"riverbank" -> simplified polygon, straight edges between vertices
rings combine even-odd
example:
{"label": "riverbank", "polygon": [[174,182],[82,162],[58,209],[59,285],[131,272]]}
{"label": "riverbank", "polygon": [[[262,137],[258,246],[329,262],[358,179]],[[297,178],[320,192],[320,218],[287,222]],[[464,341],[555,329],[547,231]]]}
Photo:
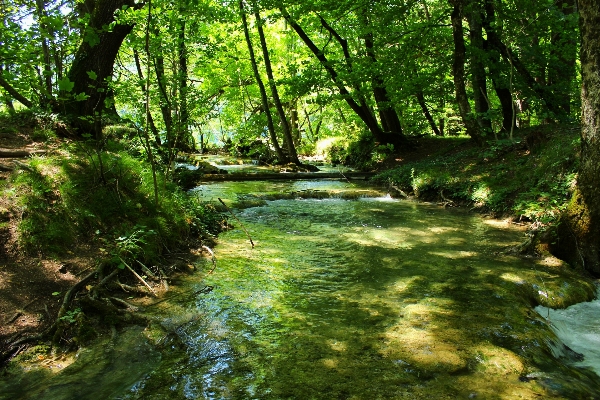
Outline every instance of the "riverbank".
{"label": "riverbank", "polygon": [[101,152],[90,143],[74,142],[56,135],[56,123],[30,113],[21,113],[14,116],[1,116],[0,193],[0,363],[14,356],[38,340],[51,341],[55,348],[75,348],[105,331],[137,320],[128,299],[140,296],[158,296],[167,289],[176,273],[191,271],[194,258],[205,256],[222,227],[224,218],[213,209],[202,204],[165,179],[159,170],[155,187],[150,165],[143,161],[144,155],[119,143],[119,130],[106,133],[108,137]]}
{"label": "riverbank", "polygon": [[[174,273],[192,270],[194,258],[205,255],[221,226],[223,217],[188,198],[174,186],[161,181],[161,206],[155,206],[150,168],[115,143],[100,159],[93,149],[56,137],[53,128],[42,121],[24,119],[6,122],[2,135],[2,147],[23,155],[14,162],[1,158],[0,188],[3,194],[0,206],[0,235],[4,247],[0,257],[0,311],[3,323],[0,332],[3,355],[7,359],[25,347],[11,346],[20,340],[38,336],[54,325],[70,289],[92,272],[99,269],[101,279],[116,271],[121,278],[117,283],[119,296],[111,295],[112,311],[127,315],[131,296],[151,296],[166,289]],[[466,138],[419,138],[412,148],[397,152],[378,166],[380,174],[374,181],[396,196],[436,202],[446,206],[460,205],[531,227],[531,233],[544,231],[555,222],[569,196],[577,165],[578,128],[549,126],[519,133],[513,141],[493,141],[483,148],[476,147]],[[95,336],[83,320],[82,307],[74,306],[60,315],[67,331],[61,345],[76,346]],[[544,302],[537,293],[529,294],[531,303],[560,307],[589,299],[594,293],[590,281],[582,277],[582,285],[575,285],[555,303]],[[567,274],[573,279],[570,267],[548,256],[544,261],[559,277]],[[93,291],[94,286],[87,283],[80,288],[85,297]],[[139,278],[129,271],[132,266],[138,272]]]}

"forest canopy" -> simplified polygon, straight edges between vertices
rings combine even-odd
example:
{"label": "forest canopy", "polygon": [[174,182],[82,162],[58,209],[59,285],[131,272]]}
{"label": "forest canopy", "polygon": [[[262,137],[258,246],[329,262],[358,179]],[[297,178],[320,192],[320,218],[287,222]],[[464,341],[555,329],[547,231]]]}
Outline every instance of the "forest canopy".
{"label": "forest canopy", "polygon": [[26,107],[42,109],[69,119],[78,129],[73,135],[92,134],[99,138],[99,127],[110,120],[124,119],[149,132],[151,146],[170,154],[174,149],[188,151],[212,144],[264,142],[276,161],[297,161],[297,152],[312,151],[320,138],[372,138],[376,143],[407,147],[407,137],[418,135],[452,135],[466,133],[479,143],[492,138],[509,137],[516,128],[543,123],[575,121],[580,118],[578,51],[579,44],[578,19],[574,1],[496,1],[492,0],[408,1],[312,1],[308,2],[260,1],[219,2],[190,0],[137,2],[131,0],[25,1],[4,1],[0,9],[3,21],[0,38],[0,92],[5,110]]}

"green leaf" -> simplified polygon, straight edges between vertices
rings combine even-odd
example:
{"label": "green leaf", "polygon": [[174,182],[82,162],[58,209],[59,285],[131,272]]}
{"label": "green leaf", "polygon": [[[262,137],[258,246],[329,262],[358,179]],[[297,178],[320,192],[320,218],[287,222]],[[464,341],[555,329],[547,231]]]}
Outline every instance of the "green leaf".
{"label": "green leaf", "polygon": [[53,296],[57,296],[60,295],[60,292],[53,292],[52,294]]}
{"label": "green leaf", "polygon": [[61,79],[57,81],[59,88],[60,91],[69,92],[71,92],[75,84],[75,83],[70,81],[68,77],[64,77]]}
{"label": "green leaf", "polygon": [[93,71],[88,71],[86,72],[89,78],[93,80],[96,80],[97,78],[97,74]]}
{"label": "green leaf", "polygon": [[125,269],[125,265],[122,263],[120,263],[117,267],[120,269]]}
{"label": "green leaf", "polygon": [[98,35],[95,31],[90,29],[86,29],[84,36],[83,41],[89,43],[90,47],[94,47],[96,45],[100,42],[100,39]]}
{"label": "green leaf", "polygon": [[86,93],[82,92],[80,93],[79,93],[73,98],[77,101],[82,101],[86,100],[89,96]]}

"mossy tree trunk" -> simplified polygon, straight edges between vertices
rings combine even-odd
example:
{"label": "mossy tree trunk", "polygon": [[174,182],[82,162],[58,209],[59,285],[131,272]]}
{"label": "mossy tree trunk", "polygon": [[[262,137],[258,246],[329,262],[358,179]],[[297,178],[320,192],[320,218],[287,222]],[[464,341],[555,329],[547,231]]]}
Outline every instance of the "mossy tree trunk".
{"label": "mossy tree trunk", "polygon": [[600,6],[596,0],[579,0],[581,42],[582,89],[581,93],[582,107],[581,161],[576,191],[559,228],[559,254],[572,264],[579,265],[589,272],[596,276],[600,276]]}

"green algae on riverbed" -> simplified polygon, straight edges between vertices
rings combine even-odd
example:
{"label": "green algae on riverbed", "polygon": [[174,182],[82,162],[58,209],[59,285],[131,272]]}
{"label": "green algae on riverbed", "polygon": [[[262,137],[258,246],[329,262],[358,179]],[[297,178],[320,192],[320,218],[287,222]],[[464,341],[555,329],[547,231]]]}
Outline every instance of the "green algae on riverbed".
{"label": "green algae on riverbed", "polygon": [[595,391],[596,376],[564,366],[553,358],[546,343],[554,337],[540,317],[529,308],[532,301],[558,305],[574,293],[585,294],[580,300],[588,297],[586,284],[560,266],[548,266],[542,261],[524,260],[500,253],[504,248],[518,244],[524,237],[508,224],[487,220],[462,212],[447,212],[436,206],[377,200],[349,201],[330,200],[272,201],[267,206],[240,211],[240,217],[257,245],[252,250],[244,232],[239,228],[224,235],[217,249],[218,269],[201,283],[215,286],[210,294],[180,307],[188,312],[198,311],[198,317],[180,326],[177,336],[186,350],[178,355],[190,366],[176,382],[170,373],[167,386],[158,370],[133,397],[159,393],[156,398],[174,395],[204,398],[296,398],[333,399],[452,398],[567,398]]}
{"label": "green algae on riverbed", "polygon": [[[487,399],[582,398],[598,395],[598,377],[588,371],[567,366],[553,356],[549,345],[555,336],[531,306],[540,303],[554,307],[590,298],[594,288],[560,264],[549,260],[525,260],[503,253],[507,247],[518,245],[524,238],[524,231],[502,221],[485,220],[461,210],[446,210],[434,205],[411,203],[382,198],[353,201],[327,198],[323,199],[269,201],[265,206],[235,211],[257,245],[253,250],[240,226],[222,235],[216,249],[217,267],[211,275],[188,277],[174,294],[190,294],[210,284],[212,291],[194,296],[178,296],[151,309],[154,322],[144,335],[163,356],[128,390],[121,392],[119,398],[170,399],[194,398],[215,399],[358,399],[483,398]],[[262,193],[255,185],[236,185],[229,187],[230,194],[246,190]],[[96,377],[80,384],[97,385]],[[202,268],[207,271],[213,268],[209,262]]]}

